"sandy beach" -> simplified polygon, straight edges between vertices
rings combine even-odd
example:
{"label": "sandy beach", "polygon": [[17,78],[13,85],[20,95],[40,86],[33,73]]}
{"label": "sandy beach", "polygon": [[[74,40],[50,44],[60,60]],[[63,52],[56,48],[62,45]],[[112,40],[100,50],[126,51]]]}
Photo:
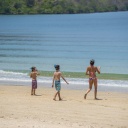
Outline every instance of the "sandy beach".
{"label": "sandy beach", "polygon": [[0,85],[0,128],[127,128],[128,126],[128,95],[127,93],[105,92],[98,92],[98,98],[101,100],[94,100],[93,94],[92,90],[85,101],[83,98],[85,91],[75,90],[66,90],[62,89],[61,94],[61,95],[63,99],[62,101],[54,101],[52,100],[56,89],[40,87],[41,86],[39,86],[36,92],[37,96],[31,96],[30,93],[31,87],[29,86],[8,86]]}

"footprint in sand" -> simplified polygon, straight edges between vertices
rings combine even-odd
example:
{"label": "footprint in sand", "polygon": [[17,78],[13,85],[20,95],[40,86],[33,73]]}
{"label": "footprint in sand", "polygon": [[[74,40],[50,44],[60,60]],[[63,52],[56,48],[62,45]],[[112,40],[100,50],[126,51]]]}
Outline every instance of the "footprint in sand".
{"label": "footprint in sand", "polygon": [[0,118],[4,118],[4,116],[0,116]]}

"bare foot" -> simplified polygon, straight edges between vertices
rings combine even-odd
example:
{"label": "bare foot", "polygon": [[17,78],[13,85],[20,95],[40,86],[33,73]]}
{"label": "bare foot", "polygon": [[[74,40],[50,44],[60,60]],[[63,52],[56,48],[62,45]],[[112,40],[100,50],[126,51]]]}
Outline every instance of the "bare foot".
{"label": "bare foot", "polygon": [[55,100],[57,99],[53,98],[54,101],[57,101]]}
{"label": "bare foot", "polygon": [[63,100],[61,99],[60,97],[59,101]]}
{"label": "bare foot", "polygon": [[85,94],[84,97],[85,100],[87,95],[87,94]]}

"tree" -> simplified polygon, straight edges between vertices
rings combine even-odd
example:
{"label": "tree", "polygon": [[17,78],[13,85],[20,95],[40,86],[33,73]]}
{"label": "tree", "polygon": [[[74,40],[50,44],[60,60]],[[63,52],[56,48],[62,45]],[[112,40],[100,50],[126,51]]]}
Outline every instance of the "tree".
{"label": "tree", "polygon": [[22,7],[22,3],[20,2],[16,2],[14,5],[15,8],[17,9]]}
{"label": "tree", "polygon": [[61,5],[56,5],[58,6],[54,6],[53,9],[53,13],[54,13],[58,14],[63,13],[63,9]]}
{"label": "tree", "polygon": [[33,7],[35,4],[35,0],[26,0],[26,3],[28,7]]}
{"label": "tree", "polygon": [[10,7],[6,7],[5,9],[4,7],[4,12],[2,13],[7,14],[11,14],[11,10]]}

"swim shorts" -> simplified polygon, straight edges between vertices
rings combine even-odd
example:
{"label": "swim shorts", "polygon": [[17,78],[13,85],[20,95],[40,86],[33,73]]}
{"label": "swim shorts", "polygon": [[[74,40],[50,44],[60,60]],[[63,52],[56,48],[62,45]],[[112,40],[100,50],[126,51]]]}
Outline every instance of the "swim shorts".
{"label": "swim shorts", "polygon": [[32,89],[37,89],[37,80],[32,80]]}
{"label": "swim shorts", "polygon": [[55,87],[57,91],[60,91],[61,89],[61,84],[59,80],[57,81],[56,79],[55,83]]}

